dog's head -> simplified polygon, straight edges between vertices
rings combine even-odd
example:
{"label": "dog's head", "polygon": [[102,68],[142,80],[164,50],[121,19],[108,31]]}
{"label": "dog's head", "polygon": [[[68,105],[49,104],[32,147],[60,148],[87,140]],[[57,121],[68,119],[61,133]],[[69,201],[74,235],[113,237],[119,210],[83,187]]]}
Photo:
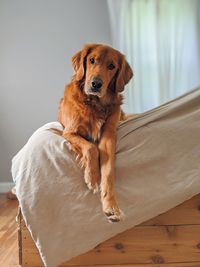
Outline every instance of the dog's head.
{"label": "dog's head", "polygon": [[90,44],[85,46],[82,50],[75,54],[72,58],[72,62],[75,72],[74,76],[75,80],[84,82],[84,89],[85,94],[90,95],[95,95],[101,98],[105,96],[109,90],[116,92],[122,92],[125,86],[133,76],[132,70],[125,58],[125,56],[118,51],[108,46],[99,44]]}

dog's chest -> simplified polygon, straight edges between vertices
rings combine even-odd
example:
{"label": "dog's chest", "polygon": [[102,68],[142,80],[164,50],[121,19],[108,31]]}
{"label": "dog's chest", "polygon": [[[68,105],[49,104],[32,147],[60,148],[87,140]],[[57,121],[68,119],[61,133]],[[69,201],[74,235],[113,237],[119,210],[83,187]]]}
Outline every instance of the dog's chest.
{"label": "dog's chest", "polygon": [[105,106],[107,107],[101,105],[96,101],[91,101],[91,100],[85,103],[85,105],[84,110],[83,108],[79,119],[79,123],[80,123],[78,128],[79,130],[79,134],[87,140],[94,143],[98,143],[101,137],[104,127],[105,122],[106,122],[108,117],[111,115],[112,111],[112,107],[110,106]]}
{"label": "dog's chest", "polygon": [[105,122],[103,119],[92,119],[90,122],[90,129],[89,134],[87,138],[90,140],[88,141],[94,142],[98,142],[100,139],[102,132],[103,129],[102,129]]}
{"label": "dog's chest", "polygon": [[85,126],[85,131],[84,138],[91,142],[96,143],[100,140],[107,117],[107,113],[101,110],[100,112],[96,110],[93,108],[94,109],[89,109],[86,116],[84,116],[84,123],[83,123],[86,127]]}

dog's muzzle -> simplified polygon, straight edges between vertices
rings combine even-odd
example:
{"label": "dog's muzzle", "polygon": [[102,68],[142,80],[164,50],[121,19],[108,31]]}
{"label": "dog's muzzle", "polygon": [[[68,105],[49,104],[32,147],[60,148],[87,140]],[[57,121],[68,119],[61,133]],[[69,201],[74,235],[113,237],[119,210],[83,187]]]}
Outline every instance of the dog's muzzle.
{"label": "dog's muzzle", "polygon": [[100,92],[101,88],[103,84],[103,81],[99,78],[95,77],[97,78],[92,78],[91,83],[91,91],[94,92]]}

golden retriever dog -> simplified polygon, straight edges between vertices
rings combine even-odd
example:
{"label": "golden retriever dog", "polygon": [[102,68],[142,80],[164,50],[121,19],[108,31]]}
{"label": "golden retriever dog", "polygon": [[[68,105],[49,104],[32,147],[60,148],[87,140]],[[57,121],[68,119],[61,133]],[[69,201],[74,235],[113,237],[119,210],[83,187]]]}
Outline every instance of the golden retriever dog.
{"label": "golden retriever dog", "polygon": [[72,63],[75,73],[70,83],[66,86],[63,99],[61,99],[58,118],[64,129],[61,135],[67,139],[84,169],[84,180],[90,190],[97,192],[100,184],[101,198],[103,211],[110,222],[118,222],[121,218],[121,212],[117,204],[114,185],[115,177],[115,156],[116,130],[119,120],[124,119],[125,116],[120,107],[122,103],[122,93],[125,86],[133,76],[132,70],[125,58],[125,56],[118,51],[108,46],[100,44],[89,44],[72,57]]}

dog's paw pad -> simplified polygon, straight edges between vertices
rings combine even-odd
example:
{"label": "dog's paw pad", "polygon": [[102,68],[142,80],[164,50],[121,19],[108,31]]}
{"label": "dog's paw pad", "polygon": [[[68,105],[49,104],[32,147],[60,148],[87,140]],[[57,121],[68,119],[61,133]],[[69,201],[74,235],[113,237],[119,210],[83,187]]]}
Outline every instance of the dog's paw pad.
{"label": "dog's paw pad", "polygon": [[112,209],[106,212],[105,213],[106,216],[109,222],[112,223],[121,221],[122,217],[121,215],[122,213],[119,209],[115,210],[116,209]]}
{"label": "dog's paw pad", "polygon": [[113,214],[114,216],[114,211],[110,212],[105,212],[105,215],[108,217],[112,216]]}
{"label": "dog's paw pad", "polygon": [[121,218],[116,216],[117,215],[112,215],[114,216],[110,216],[107,218],[110,223],[118,222],[122,219]]}

